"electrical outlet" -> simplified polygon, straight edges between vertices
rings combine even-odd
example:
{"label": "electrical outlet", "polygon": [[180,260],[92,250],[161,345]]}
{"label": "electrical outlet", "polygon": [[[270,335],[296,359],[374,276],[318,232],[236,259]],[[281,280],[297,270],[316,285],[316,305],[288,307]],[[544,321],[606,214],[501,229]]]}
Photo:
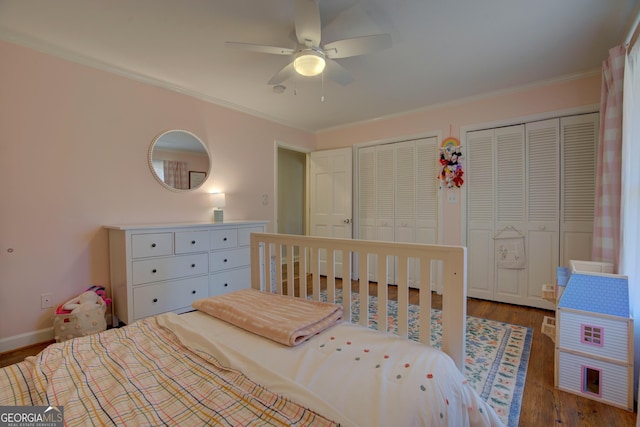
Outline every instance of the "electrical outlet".
{"label": "electrical outlet", "polygon": [[43,293],[45,294],[41,294],[41,308],[44,309],[53,307],[53,294],[51,293]]}
{"label": "electrical outlet", "polygon": [[268,194],[263,194],[262,197],[262,205],[266,206],[267,205],[269,204],[269,198]]}

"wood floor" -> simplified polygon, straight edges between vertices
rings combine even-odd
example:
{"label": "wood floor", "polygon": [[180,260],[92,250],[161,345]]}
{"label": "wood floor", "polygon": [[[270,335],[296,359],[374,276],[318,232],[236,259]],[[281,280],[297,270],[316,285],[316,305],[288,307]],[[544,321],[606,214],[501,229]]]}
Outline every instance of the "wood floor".
{"label": "wood floor", "polygon": [[[593,426],[630,427],[635,426],[637,414],[554,389],[553,376],[554,343],[539,331],[544,317],[552,312],[538,309],[473,299],[468,299],[467,315],[527,326],[534,329],[532,345],[525,386],[519,425],[526,427],[568,426],[585,427]],[[7,353],[0,354],[0,366],[4,366],[21,360],[28,355],[35,354],[47,344],[43,344]],[[418,303],[418,291],[412,290],[410,296],[410,302]],[[434,308],[440,308],[441,300],[434,294],[433,302]],[[394,298],[394,287],[389,288],[389,298]],[[375,295],[375,287],[371,286],[370,292]],[[357,289],[357,282],[352,286]]]}

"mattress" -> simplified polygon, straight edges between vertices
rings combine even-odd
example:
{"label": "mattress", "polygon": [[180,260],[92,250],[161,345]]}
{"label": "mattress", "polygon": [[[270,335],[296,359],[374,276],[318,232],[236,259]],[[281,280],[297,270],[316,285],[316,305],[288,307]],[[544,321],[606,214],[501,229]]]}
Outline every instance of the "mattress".
{"label": "mattress", "polygon": [[500,426],[501,422],[490,407],[470,387],[449,356],[426,345],[347,323],[340,323],[294,347],[285,346],[196,311],[180,315],[168,313],[139,321],[127,326],[49,346],[43,352],[20,363],[0,370],[0,405],[64,405],[65,422],[69,425],[96,423],[123,425],[270,425],[324,425],[367,426],[413,425],[444,426]]}

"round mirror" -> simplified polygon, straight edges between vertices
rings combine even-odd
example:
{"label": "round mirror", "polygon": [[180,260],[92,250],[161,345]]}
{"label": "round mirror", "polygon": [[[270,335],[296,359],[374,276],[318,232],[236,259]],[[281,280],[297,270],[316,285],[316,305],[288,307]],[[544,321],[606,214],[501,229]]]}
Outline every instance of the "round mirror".
{"label": "round mirror", "polygon": [[209,175],[211,162],[209,154],[203,142],[196,136],[188,131],[180,130],[169,130],[159,135],[151,144],[148,155],[149,165],[153,176],[166,188],[176,191],[187,191],[199,188],[205,181]]}

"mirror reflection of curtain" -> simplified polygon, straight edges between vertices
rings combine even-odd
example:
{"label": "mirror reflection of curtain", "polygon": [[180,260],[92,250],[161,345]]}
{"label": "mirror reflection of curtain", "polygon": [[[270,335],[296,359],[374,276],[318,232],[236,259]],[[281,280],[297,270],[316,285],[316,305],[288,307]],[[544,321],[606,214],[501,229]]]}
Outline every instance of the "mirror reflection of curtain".
{"label": "mirror reflection of curtain", "polygon": [[164,160],[164,182],[168,185],[176,189],[188,189],[188,178],[187,163],[182,161]]}

